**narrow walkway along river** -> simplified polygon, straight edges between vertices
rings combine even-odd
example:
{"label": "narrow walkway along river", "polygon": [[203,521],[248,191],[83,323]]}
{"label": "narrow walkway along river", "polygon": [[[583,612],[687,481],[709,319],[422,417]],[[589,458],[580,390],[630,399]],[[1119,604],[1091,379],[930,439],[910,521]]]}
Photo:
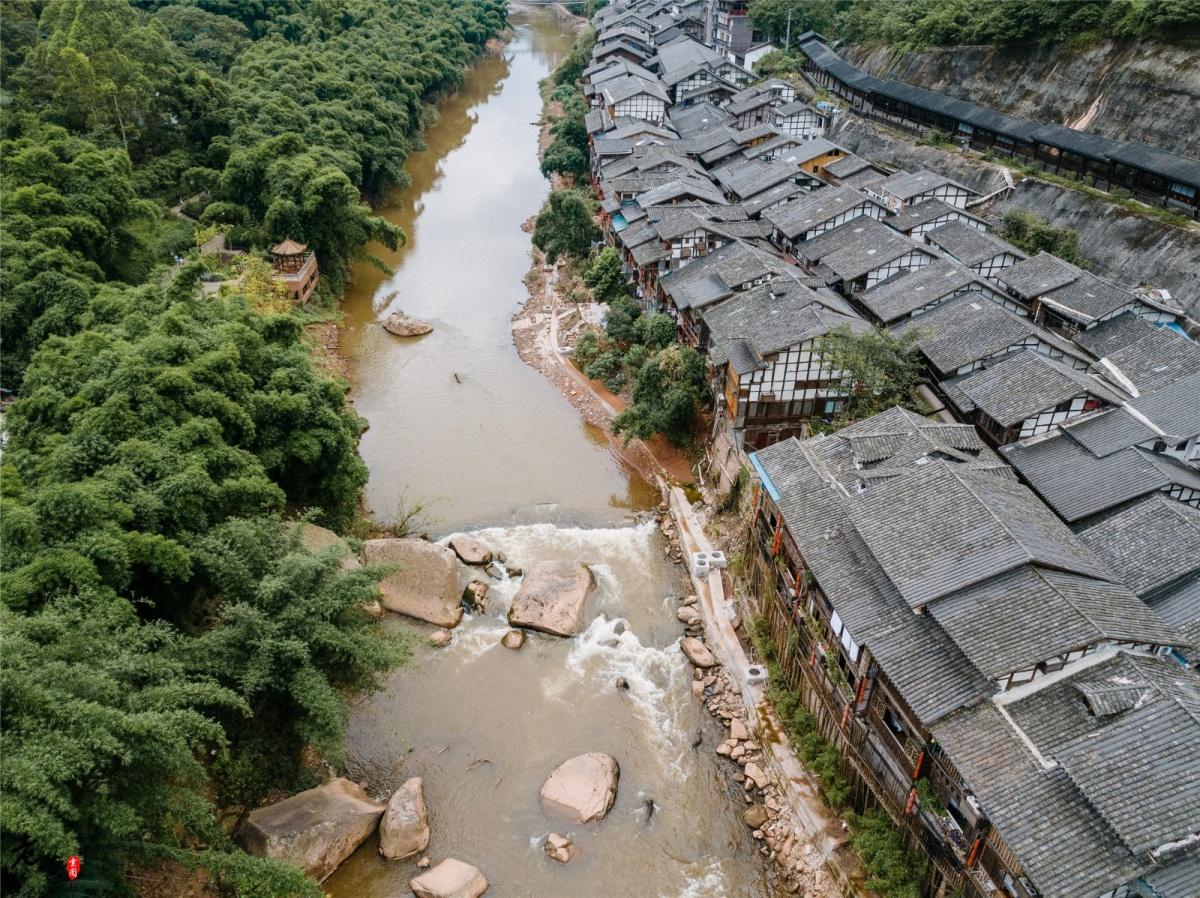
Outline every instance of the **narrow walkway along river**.
{"label": "narrow walkway along river", "polygon": [[[407,229],[410,244],[388,258],[393,276],[364,267],[345,302],[344,349],[352,364],[353,400],[371,425],[361,447],[371,472],[367,501],[381,519],[390,517],[400,496],[440,498],[434,509],[439,533],[479,528],[479,537],[525,569],[538,560],[564,558],[590,564],[597,583],[586,610],[591,625],[574,640],[533,634],[520,652],[498,646],[515,579],[492,584],[489,612],[465,618],[447,649],[416,648],[414,662],[390,675],[383,692],[363,697],[353,710],[349,734],[350,773],[380,797],[411,775],[423,776],[430,812],[432,859],[454,856],[481,868],[496,898],[732,896],[762,898],[769,892],[742,813],[741,790],[729,785],[710,748],[724,736],[689,692],[690,670],[678,648],[673,596],[685,587],[679,573],[665,562],[661,539],[653,522],[633,523],[632,514],[658,503],[657,492],[625,471],[607,450],[603,436],[585,431],[568,402],[519,360],[511,343],[510,318],[524,299],[530,240],[519,228],[547,195],[536,161],[537,85],[573,42],[551,10],[514,12],[516,34],[502,55],[482,60],[427,134],[428,149],[410,159],[411,188],[398,192],[383,213]],[[610,752],[622,765],[617,803],[603,821],[579,827],[554,818],[539,804],[538,787],[557,763],[584,751]],[[335,898],[406,896],[416,860],[384,861],[372,837],[324,885]],[[394,307],[433,322],[433,335],[402,341],[384,332],[377,323]],[[565,867],[544,856],[540,841],[552,829],[573,837],[579,854]]]}

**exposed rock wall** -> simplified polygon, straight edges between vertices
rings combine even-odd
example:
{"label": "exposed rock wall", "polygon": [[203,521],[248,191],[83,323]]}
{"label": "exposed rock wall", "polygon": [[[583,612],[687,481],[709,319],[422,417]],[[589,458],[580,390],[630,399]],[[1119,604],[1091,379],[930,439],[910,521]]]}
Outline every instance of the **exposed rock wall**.
{"label": "exposed rock wall", "polygon": [[[1034,212],[1056,227],[1073,227],[1079,232],[1081,247],[1092,271],[1119,284],[1132,287],[1144,283],[1167,288],[1192,318],[1200,319],[1200,230],[1171,225],[1151,217],[1141,216],[1092,196],[1033,178],[1017,177],[1016,189],[1002,199],[972,211],[989,221],[997,230],[1005,212],[1014,208]],[[867,159],[912,172],[922,167],[952,177],[984,196],[1003,186],[1001,167],[942,148],[917,145],[847,113],[831,128],[830,139]]]}
{"label": "exposed rock wall", "polygon": [[1016,208],[1034,212],[1056,227],[1072,227],[1079,231],[1082,249],[1092,271],[1119,284],[1132,286],[1144,283],[1167,288],[1192,319],[1200,319],[1200,234],[1133,213],[1085,194],[1032,178],[1028,178],[1018,183],[1013,193],[995,205],[993,214],[987,217],[997,224],[1007,209]]}
{"label": "exposed rock wall", "polygon": [[897,79],[1037,121],[1047,121],[1084,128],[1111,138],[1137,140],[1194,158],[1200,158],[1200,49],[1106,41],[1080,51],[1062,48],[1006,50],[983,47],[936,48],[902,55],[887,47],[845,47],[839,51],[847,60],[877,76]]}

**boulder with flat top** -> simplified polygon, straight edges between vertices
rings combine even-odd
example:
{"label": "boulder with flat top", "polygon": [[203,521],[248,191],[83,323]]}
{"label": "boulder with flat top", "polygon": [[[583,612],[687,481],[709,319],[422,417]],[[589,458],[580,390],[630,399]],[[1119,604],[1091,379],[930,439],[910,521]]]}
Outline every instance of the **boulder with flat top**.
{"label": "boulder with flat top", "polygon": [[384,805],[371,801],[361,786],[345,778],[336,778],[316,788],[304,791],[276,803],[252,811],[238,835],[238,840],[250,854],[296,864],[307,874],[321,882],[374,831],[384,811]]}
{"label": "boulder with flat top", "polygon": [[410,337],[423,335],[433,331],[432,325],[420,319],[414,318],[398,311],[389,315],[384,321],[382,326],[391,334],[402,337]]}
{"label": "boulder with flat top", "polygon": [[379,826],[380,839],[379,850],[381,855],[389,859],[402,859],[425,851],[429,844],[430,832],[423,792],[423,783],[421,777],[413,777],[402,784],[390,798]]}
{"label": "boulder with flat top", "polygon": [[567,637],[575,635],[582,630],[585,604],[592,585],[592,576],[587,567],[577,562],[561,561],[539,561],[527,572],[510,606],[508,620],[510,625]]}
{"label": "boulder with flat top", "polygon": [[487,891],[489,884],[477,868],[469,864],[451,858],[447,858],[409,882],[410,889],[417,898],[478,898]]}
{"label": "boulder with flat top", "polygon": [[480,566],[486,566],[493,561],[493,553],[486,545],[476,538],[462,534],[452,537],[449,541],[449,546],[464,564]]}
{"label": "boulder with flat top", "polygon": [[540,794],[544,805],[567,816],[578,823],[587,823],[603,818],[615,801],[619,776],[619,766],[615,758],[605,753],[589,752],[569,759],[558,766],[544,782]]}
{"label": "boulder with flat top", "polygon": [[423,540],[390,538],[369,540],[363,543],[363,559],[367,564],[396,565],[397,569],[379,583],[380,602],[386,609],[450,629],[458,624],[462,616],[456,556],[449,548]]}

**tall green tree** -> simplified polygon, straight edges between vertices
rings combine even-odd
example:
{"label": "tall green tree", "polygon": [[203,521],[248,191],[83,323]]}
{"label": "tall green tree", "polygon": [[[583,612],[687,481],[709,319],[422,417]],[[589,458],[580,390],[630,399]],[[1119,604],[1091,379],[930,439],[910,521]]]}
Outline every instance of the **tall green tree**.
{"label": "tall green tree", "polygon": [[633,403],[614,420],[613,431],[627,440],[634,438],[647,439],[657,434],[663,434],[672,444],[685,445],[692,436],[703,396],[706,392],[704,359],[690,347],[675,345],[661,350],[648,359],[639,370],[633,393]]}
{"label": "tall green tree", "polygon": [[911,394],[920,381],[922,370],[917,342],[920,337],[920,330],[911,330],[899,337],[881,328],[859,333],[842,326],[817,340],[823,367],[835,372],[834,383],[838,392],[848,397],[842,416],[851,419],[863,418],[896,405],[905,405],[911,403]]}
{"label": "tall green tree", "polygon": [[553,191],[536,219],[532,242],[546,254],[547,261],[553,264],[561,254],[578,259],[584,258],[589,254],[593,242],[600,238],[600,232],[593,220],[589,197],[585,192],[578,190]]}

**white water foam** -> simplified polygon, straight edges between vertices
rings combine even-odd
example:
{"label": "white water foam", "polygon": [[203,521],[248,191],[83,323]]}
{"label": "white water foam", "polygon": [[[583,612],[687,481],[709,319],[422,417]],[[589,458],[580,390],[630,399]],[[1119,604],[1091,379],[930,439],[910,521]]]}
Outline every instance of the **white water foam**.
{"label": "white water foam", "polygon": [[667,772],[679,782],[686,778],[687,736],[679,719],[687,665],[677,647],[658,648],[643,645],[623,618],[608,618],[603,613],[594,619],[585,631],[574,639],[565,664],[577,677],[572,681],[557,676],[548,678],[545,684],[547,697],[558,698],[566,687],[581,680],[596,680],[598,688],[610,689],[617,677],[623,677],[629,684],[627,695],[636,712],[649,726],[651,742],[656,746],[658,758]]}
{"label": "white water foam", "polygon": [[508,632],[509,627],[494,625],[487,616],[464,616],[463,621],[452,631],[453,639],[450,645],[443,651],[464,662],[475,661],[488,651],[498,646],[502,637]]}
{"label": "white water foam", "polygon": [[696,872],[688,871],[688,881],[682,889],[674,897],[660,893],[660,898],[727,898],[726,882],[727,878],[721,869],[720,862],[714,862]]}

